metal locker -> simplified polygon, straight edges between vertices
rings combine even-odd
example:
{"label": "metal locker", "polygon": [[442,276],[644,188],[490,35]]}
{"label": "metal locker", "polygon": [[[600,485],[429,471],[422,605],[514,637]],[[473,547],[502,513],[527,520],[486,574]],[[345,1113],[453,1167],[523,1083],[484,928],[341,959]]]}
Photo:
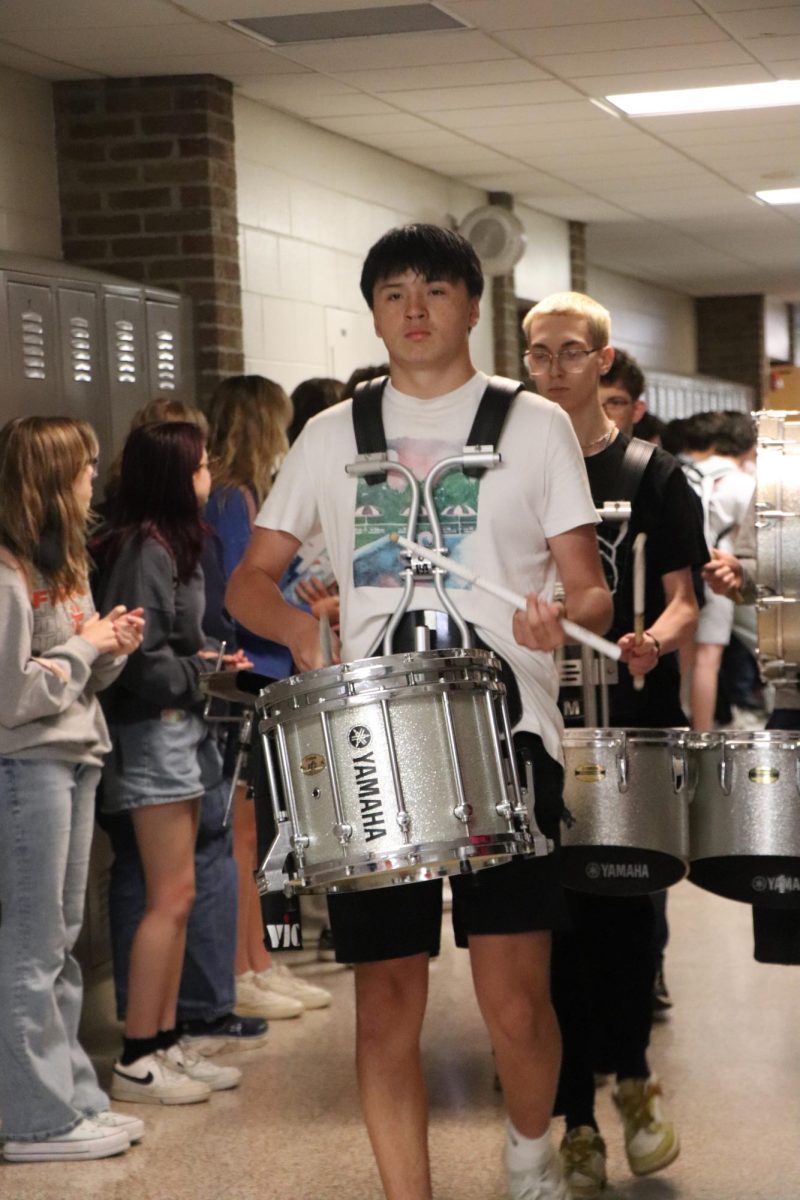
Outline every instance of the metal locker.
{"label": "metal locker", "polygon": [[148,364],[151,396],[181,394],[183,387],[181,355],[181,312],[178,304],[148,298],[146,302],[148,358]]}
{"label": "metal locker", "polygon": [[105,288],[103,300],[106,339],[108,390],[111,440],[114,448],[122,447],[134,413],[151,399],[146,360],[146,339],[144,302],[141,293],[137,291],[126,293]]}
{"label": "metal locker", "polygon": [[55,348],[55,308],[52,290],[48,284],[35,283],[9,278],[7,286],[7,305],[8,333],[10,344],[9,367],[12,416],[34,413],[47,416],[58,415],[63,409]]}
{"label": "metal locker", "polygon": [[105,460],[110,452],[110,434],[108,410],[101,377],[101,350],[97,291],[93,288],[59,284],[56,289],[58,316],[58,332],[64,405],[64,410],[74,417],[88,421],[97,433],[101,448],[101,457]]}

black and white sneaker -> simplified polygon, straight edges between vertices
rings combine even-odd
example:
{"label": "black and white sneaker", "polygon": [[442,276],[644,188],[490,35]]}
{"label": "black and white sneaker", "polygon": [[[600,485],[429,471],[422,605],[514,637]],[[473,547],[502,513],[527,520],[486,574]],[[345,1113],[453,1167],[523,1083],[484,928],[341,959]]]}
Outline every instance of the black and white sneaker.
{"label": "black and white sneaker", "polygon": [[207,1082],[192,1078],[184,1072],[177,1069],[168,1056],[168,1051],[159,1050],[136,1060],[134,1063],[123,1065],[119,1061],[114,1065],[110,1090],[110,1094],[114,1099],[131,1103],[170,1104],[190,1104],[208,1100],[212,1090]]}

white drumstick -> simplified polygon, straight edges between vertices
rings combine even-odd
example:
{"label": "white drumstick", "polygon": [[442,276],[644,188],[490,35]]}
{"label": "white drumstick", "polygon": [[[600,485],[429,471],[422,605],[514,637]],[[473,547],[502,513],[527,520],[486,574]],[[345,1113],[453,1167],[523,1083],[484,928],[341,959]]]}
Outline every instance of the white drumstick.
{"label": "white drumstick", "polygon": [[[525,597],[487,579],[461,564],[434,550],[420,545],[400,534],[392,534],[391,538],[410,551],[455,575],[471,583],[477,588],[495,596],[523,612],[527,610],[527,602]],[[619,660],[621,653],[620,648],[614,643],[565,618],[560,621],[566,635],[577,642],[587,645],[609,658]]]}
{"label": "white drumstick", "polygon": [[[644,532],[640,532],[633,540],[633,607],[635,644],[639,645],[643,642],[645,619],[645,544],[648,535]],[[645,685],[644,675],[633,676],[633,684],[634,690],[639,691],[643,690]]]}

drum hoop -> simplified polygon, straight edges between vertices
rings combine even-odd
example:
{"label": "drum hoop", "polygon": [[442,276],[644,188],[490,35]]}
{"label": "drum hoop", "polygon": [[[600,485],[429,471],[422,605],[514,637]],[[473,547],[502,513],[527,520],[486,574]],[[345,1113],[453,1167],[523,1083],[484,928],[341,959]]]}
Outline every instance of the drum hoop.
{"label": "drum hoop", "polygon": [[464,693],[493,694],[501,698],[506,692],[505,686],[499,679],[478,682],[470,680],[452,681],[434,681],[390,689],[378,687],[374,690],[307,701],[303,704],[287,707],[275,715],[263,714],[259,724],[259,731],[266,734],[279,726],[288,726],[302,719],[312,717],[322,713],[344,710],[378,704],[383,700],[392,701],[426,695],[439,695],[460,692]]}
{"label": "drum hoop", "polygon": [[718,747],[732,748],[739,746],[750,748],[776,746],[786,749],[800,749],[800,731],[780,730],[719,730],[707,732],[691,731],[686,738],[687,749],[692,750],[712,749]]}
{"label": "drum hoop", "polygon": [[687,728],[680,727],[652,728],[609,728],[571,728],[564,731],[562,741],[565,748],[572,746],[581,748],[590,747],[613,747],[624,742],[629,745],[644,744],[669,745],[682,744],[689,732]]}

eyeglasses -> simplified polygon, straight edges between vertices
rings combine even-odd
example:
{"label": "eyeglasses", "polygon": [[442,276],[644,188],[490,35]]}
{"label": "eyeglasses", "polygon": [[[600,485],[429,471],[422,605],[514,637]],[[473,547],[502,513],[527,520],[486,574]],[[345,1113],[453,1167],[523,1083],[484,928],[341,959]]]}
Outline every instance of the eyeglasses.
{"label": "eyeglasses", "polygon": [[589,356],[598,352],[598,348],[588,350],[576,347],[567,347],[562,349],[555,355],[544,349],[538,348],[527,351],[522,357],[532,378],[551,372],[554,361],[558,363],[559,367],[567,373],[578,373],[582,371]]}
{"label": "eyeglasses", "polygon": [[605,410],[609,408],[616,409],[624,409],[632,406],[633,401],[629,399],[621,397],[610,397],[602,402],[602,406]]}

